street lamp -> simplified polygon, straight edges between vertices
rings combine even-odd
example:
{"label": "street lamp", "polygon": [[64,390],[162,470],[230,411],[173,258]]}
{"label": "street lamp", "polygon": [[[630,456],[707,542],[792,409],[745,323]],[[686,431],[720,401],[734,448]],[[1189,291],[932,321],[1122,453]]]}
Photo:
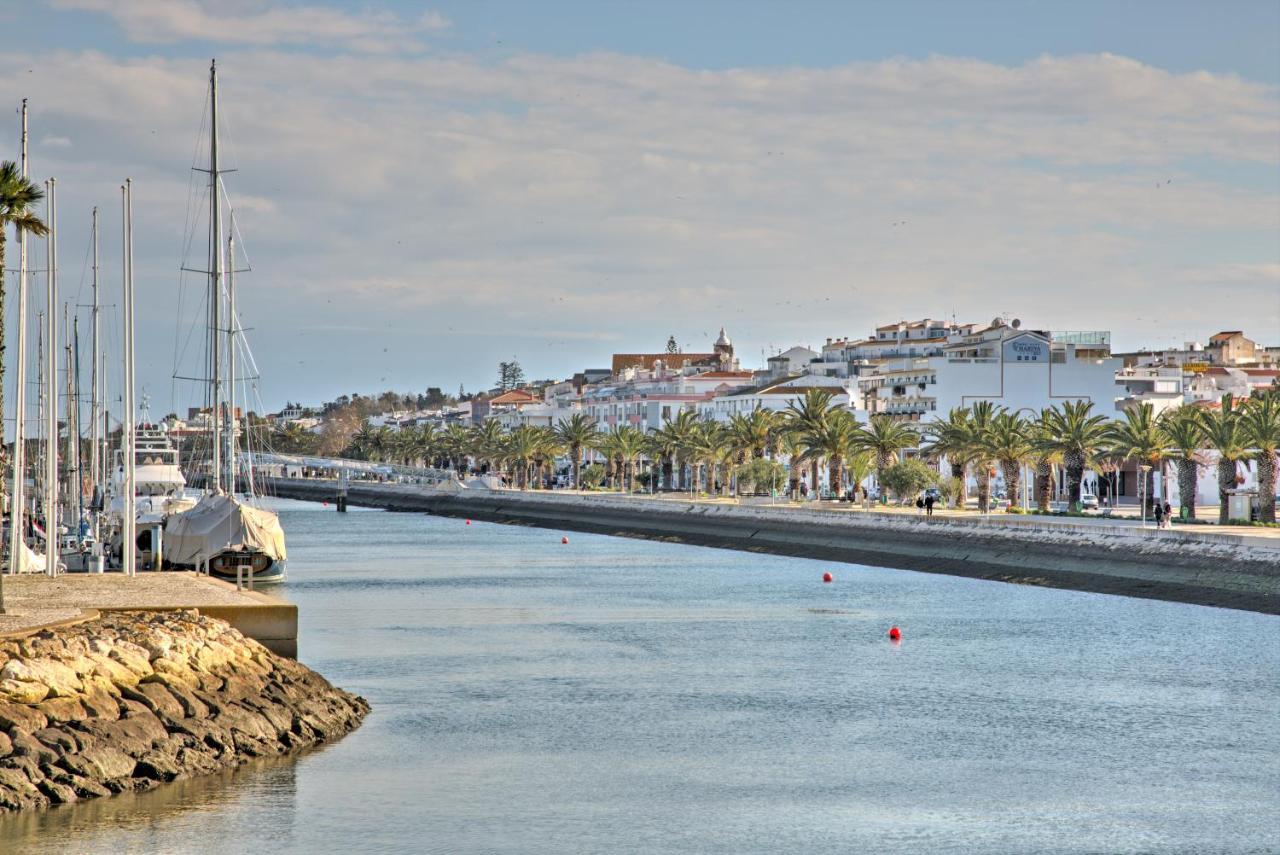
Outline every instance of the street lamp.
{"label": "street lamp", "polygon": [[1144,529],[1146,526],[1147,496],[1147,476],[1153,467],[1149,464],[1140,464],[1141,478],[1139,486],[1139,493],[1141,508],[1141,524]]}

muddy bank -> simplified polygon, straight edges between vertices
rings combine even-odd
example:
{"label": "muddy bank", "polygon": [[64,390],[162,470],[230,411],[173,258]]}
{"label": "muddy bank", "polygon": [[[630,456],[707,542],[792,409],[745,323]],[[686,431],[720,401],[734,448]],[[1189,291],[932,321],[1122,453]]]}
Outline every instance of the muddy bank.
{"label": "muddy bank", "polygon": [[357,727],[369,708],[365,700],[336,688],[301,663],[274,654],[221,621],[191,612],[121,612],[0,642],[0,811],[14,811],[151,788],[169,781],[236,766],[252,758],[282,755],[339,737]]}
{"label": "muddy bank", "polygon": [[[351,504],[570,530],[629,536],[1018,583],[1280,614],[1280,541],[1203,531],[1133,529],[1040,518],[986,519],[824,511],[782,506],[723,505],[600,495],[474,490],[446,492],[424,487],[353,482],[347,495]],[[327,501],[337,492],[335,482],[278,479],[272,486],[278,496]]]}

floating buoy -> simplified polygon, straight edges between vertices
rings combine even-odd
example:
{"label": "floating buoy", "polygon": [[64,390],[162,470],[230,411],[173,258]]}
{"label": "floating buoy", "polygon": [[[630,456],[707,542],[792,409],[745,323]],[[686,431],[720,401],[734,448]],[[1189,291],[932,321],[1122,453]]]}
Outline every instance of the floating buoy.
{"label": "floating buoy", "polygon": [[562,544],[568,544],[569,540],[566,536],[562,536],[561,543]]}
{"label": "floating buoy", "polygon": [[323,501],[325,502],[322,502],[322,507],[326,507],[328,506],[328,502],[327,501]]}
{"label": "floating buoy", "polygon": [[890,640],[897,641],[901,639],[901,632],[898,626],[891,626],[888,632],[888,636]]}
{"label": "floating buoy", "polygon": [[469,519],[467,519],[465,524],[469,526],[470,525],[472,524],[472,521]]}
{"label": "floating buoy", "polygon": [[831,572],[826,572],[823,574],[822,581],[825,583],[829,583],[833,582],[833,576]]}

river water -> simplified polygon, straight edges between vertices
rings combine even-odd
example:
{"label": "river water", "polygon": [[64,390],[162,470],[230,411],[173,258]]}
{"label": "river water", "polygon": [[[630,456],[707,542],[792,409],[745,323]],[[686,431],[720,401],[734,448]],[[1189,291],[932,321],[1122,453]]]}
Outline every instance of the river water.
{"label": "river water", "polygon": [[[279,505],[290,543],[289,597],[301,605],[301,658],[337,684],[368,697],[374,710],[360,731],[298,759],[260,763],[220,776],[0,821],[0,849],[7,853],[240,852],[1091,852],[1280,851],[1280,619],[1249,613],[635,540],[550,531],[363,510],[348,513],[283,500]],[[885,638],[893,623],[903,627],[900,645]]]}

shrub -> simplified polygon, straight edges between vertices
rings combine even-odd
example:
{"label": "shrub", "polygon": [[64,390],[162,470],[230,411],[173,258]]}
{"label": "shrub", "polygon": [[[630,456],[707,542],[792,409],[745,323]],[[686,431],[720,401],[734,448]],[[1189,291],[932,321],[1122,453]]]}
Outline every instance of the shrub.
{"label": "shrub", "polygon": [[960,478],[952,476],[938,478],[936,485],[941,498],[946,505],[957,505],[963,492],[963,484]]}
{"label": "shrub", "polygon": [[933,469],[918,459],[908,459],[890,466],[881,473],[880,480],[882,485],[900,499],[910,498],[937,481],[937,474]]}
{"label": "shrub", "polygon": [[754,491],[767,493],[781,489],[786,482],[787,476],[785,467],[775,461],[759,458],[737,467],[734,473],[737,479],[738,490],[740,494],[750,494]]}
{"label": "shrub", "polygon": [[580,473],[581,482],[582,486],[588,489],[594,489],[599,487],[605,478],[605,468],[601,464],[593,463],[582,469]]}

